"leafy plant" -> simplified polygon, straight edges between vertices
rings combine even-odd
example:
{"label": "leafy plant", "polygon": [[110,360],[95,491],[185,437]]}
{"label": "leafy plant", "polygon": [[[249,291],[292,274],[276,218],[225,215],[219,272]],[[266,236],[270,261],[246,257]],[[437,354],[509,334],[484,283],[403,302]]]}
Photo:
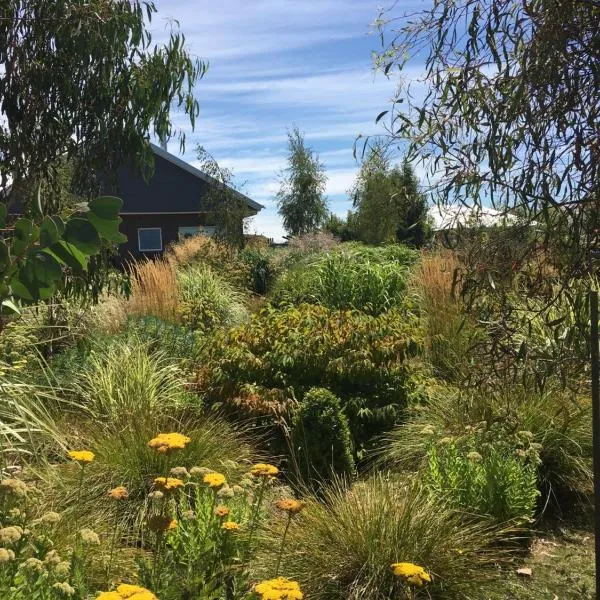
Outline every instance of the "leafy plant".
{"label": "leafy plant", "polygon": [[291,398],[300,397],[312,387],[326,387],[340,399],[352,433],[354,447],[357,451],[369,443],[372,437],[390,428],[399,416],[412,383],[411,375],[423,369],[417,359],[421,341],[418,323],[408,315],[393,310],[376,317],[356,311],[333,311],[321,306],[303,304],[297,308],[290,308],[282,311],[266,308],[244,325],[217,335],[206,342],[198,373],[198,386],[208,402],[223,402],[239,416],[240,412],[276,418],[289,413],[293,405]]}
{"label": "leafy plant", "polygon": [[353,474],[354,468],[350,432],[347,419],[342,410],[340,400],[328,390],[321,388],[312,388],[307,392],[293,418],[291,439],[293,459],[299,474],[304,482],[308,484],[313,480],[322,481],[331,478],[333,474],[348,475]]}

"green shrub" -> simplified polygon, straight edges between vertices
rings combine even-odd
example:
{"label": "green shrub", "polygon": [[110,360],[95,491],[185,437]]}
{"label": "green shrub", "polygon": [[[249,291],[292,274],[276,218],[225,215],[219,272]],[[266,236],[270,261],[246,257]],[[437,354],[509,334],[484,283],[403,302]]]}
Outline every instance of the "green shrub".
{"label": "green shrub", "polygon": [[571,506],[574,497],[588,497],[593,489],[592,455],[591,404],[589,399],[577,397],[565,391],[551,390],[542,393],[530,390],[520,385],[506,385],[493,392],[478,391],[462,392],[446,386],[431,389],[429,401],[425,405],[415,406],[409,410],[405,423],[389,433],[379,456],[379,462],[401,471],[412,471],[426,467],[429,448],[449,439],[458,444],[464,444],[478,436],[508,444],[518,454],[534,451],[541,461],[538,467],[538,486],[544,497]]}
{"label": "green shrub", "polygon": [[[465,524],[461,514],[442,502],[431,498],[414,488],[407,488],[382,475],[356,484],[349,490],[337,485],[324,489],[324,502],[310,501],[298,520],[292,521],[287,537],[283,575],[299,581],[306,598],[313,600],[386,600],[392,598],[406,600],[417,598],[450,599],[482,598],[468,592],[477,591],[490,575],[492,562],[500,556],[492,550],[496,530],[477,523]],[[432,583],[420,590],[408,589],[392,573],[391,565],[398,562],[411,562],[424,568],[432,577]],[[272,545],[267,545],[255,562],[267,573],[273,573],[278,536],[273,536]]]}
{"label": "green shrub", "polygon": [[232,326],[244,321],[247,317],[247,311],[243,303],[243,295],[237,291],[208,266],[201,264],[179,270],[177,276],[180,292],[180,310],[182,322],[191,327],[203,331],[210,330],[220,326]]}
{"label": "green shrub", "polygon": [[342,410],[340,400],[328,390],[320,388],[311,388],[304,397],[293,419],[292,432],[292,441],[295,463],[301,478],[307,483],[315,479],[319,481],[330,478],[334,473],[350,475],[354,470],[350,433],[347,419]]}
{"label": "green shrub", "polygon": [[278,268],[273,258],[273,252],[265,249],[257,248],[247,248],[240,252],[239,259],[246,267],[248,275],[247,287],[256,294],[264,295],[269,291],[278,271]]}
{"label": "green shrub", "polygon": [[283,311],[266,308],[244,325],[207,340],[198,374],[198,384],[208,403],[222,402],[233,408],[236,414],[281,416],[293,406],[291,399],[302,397],[311,387],[325,387],[340,398],[343,410],[349,422],[355,449],[359,450],[369,443],[372,437],[390,428],[396,421],[409,393],[413,374],[423,369],[416,358],[420,347],[420,333],[417,323],[407,315],[393,310],[376,317],[356,311],[332,311],[324,307],[306,304]]}
{"label": "green shrub", "polygon": [[452,503],[475,514],[491,516],[499,522],[515,521],[521,523],[529,521],[534,515],[539,494],[537,487],[537,461],[516,455],[515,448],[497,441],[484,449],[471,438],[468,443],[459,443],[448,441],[439,445],[431,445],[427,455],[427,465],[421,480],[427,489],[436,497],[446,497]]}
{"label": "green shrub", "polygon": [[319,304],[331,309],[355,309],[376,315],[402,303],[409,267],[416,261],[417,253],[402,246],[393,246],[378,248],[369,248],[358,245],[346,245],[341,249],[311,257],[293,267],[278,281],[274,294],[274,303],[295,305],[304,302]]}

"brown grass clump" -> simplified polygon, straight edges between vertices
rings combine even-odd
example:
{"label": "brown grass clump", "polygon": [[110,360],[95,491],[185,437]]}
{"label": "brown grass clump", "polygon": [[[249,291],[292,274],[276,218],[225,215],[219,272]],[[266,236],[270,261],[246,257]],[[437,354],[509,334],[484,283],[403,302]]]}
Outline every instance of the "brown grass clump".
{"label": "brown grass clump", "polygon": [[171,245],[166,255],[168,260],[173,261],[178,265],[185,265],[195,260],[199,256],[207,253],[215,242],[210,237],[198,235],[192,236],[181,241]]}
{"label": "brown grass clump", "polygon": [[158,317],[164,320],[174,322],[178,320],[179,306],[179,295],[175,264],[168,258],[160,258],[156,259],[130,263],[131,296],[126,306],[126,313],[138,316],[145,316],[149,315]]}
{"label": "brown grass clump", "polygon": [[459,262],[455,254],[451,252],[423,252],[414,275],[414,282],[423,301],[428,311],[439,309],[446,310],[449,304],[457,304],[454,286],[459,266]]}

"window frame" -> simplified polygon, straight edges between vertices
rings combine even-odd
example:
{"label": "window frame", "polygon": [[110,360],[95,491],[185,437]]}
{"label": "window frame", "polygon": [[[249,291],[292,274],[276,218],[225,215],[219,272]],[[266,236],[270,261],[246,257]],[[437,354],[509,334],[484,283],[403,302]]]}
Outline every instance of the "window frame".
{"label": "window frame", "polygon": [[[138,247],[139,252],[162,252],[164,248],[163,246],[162,231],[162,227],[137,227]],[[160,240],[160,248],[154,248],[150,249],[141,247],[140,232],[143,231],[154,231],[158,229]]]}

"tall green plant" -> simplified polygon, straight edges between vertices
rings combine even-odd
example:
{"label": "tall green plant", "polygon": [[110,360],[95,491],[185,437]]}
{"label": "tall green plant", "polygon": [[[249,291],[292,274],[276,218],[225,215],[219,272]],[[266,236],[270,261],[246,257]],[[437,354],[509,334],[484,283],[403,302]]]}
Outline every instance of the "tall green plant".
{"label": "tall green plant", "polygon": [[294,128],[288,135],[288,167],[281,177],[280,182],[280,190],[277,195],[279,213],[282,217],[284,227],[290,235],[300,235],[314,231],[324,222],[328,214],[326,201],[324,196],[326,181],[324,166],[314,154],[312,150],[305,145],[303,135],[298,128]]}

